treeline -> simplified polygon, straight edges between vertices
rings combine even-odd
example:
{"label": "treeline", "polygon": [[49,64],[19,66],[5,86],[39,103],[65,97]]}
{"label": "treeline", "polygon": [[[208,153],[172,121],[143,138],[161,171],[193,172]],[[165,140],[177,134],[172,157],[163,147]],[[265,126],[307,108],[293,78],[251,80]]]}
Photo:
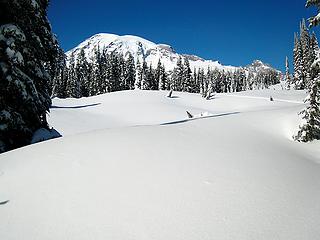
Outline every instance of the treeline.
{"label": "treeline", "polygon": [[171,71],[167,71],[160,60],[155,68],[145,62],[136,61],[130,52],[126,57],[120,54],[114,52],[110,54],[103,50],[96,48],[92,57],[88,61],[83,48],[76,54],[72,54],[69,58],[68,64],[64,64],[58,72],[52,84],[52,95],[56,97],[63,98],[71,97],[78,98],[92,96],[105,93],[117,91],[137,89],[148,90],[170,90],[196,93],[200,93],[203,97],[207,98],[215,92],[219,93],[228,92],[236,92],[255,89],[267,88],[272,85],[280,82],[280,73],[271,68],[262,68],[255,72],[249,68],[238,68],[234,71],[227,71],[216,68],[212,69],[211,68],[205,69],[200,68],[191,70],[188,58],[179,57],[176,67]]}

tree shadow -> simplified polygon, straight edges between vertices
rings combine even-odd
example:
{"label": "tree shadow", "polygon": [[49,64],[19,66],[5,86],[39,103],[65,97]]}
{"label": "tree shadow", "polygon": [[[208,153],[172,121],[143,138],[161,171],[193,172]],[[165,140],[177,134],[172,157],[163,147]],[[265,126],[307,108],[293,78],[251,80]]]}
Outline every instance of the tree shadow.
{"label": "tree shadow", "polygon": [[51,109],[79,109],[84,108],[91,107],[99,105],[101,105],[101,103],[96,103],[94,104],[83,105],[75,106],[54,106],[56,105],[51,106]]}
{"label": "tree shadow", "polygon": [[4,205],[8,203],[10,201],[8,200],[6,201],[0,202],[0,205]]}
{"label": "tree shadow", "polygon": [[170,125],[179,124],[191,121],[203,119],[212,118],[227,116],[232,115],[238,114],[241,112],[231,112],[229,113],[225,113],[213,115],[210,116],[198,117],[187,119],[175,121],[161,124],[159,125],[163,126]]}

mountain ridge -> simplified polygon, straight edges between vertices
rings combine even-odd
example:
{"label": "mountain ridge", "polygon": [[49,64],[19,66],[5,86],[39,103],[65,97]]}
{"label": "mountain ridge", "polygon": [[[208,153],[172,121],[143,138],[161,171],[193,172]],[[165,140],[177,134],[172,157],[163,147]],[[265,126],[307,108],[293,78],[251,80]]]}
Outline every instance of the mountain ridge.
{"label": "mountain ridge", "polygon": [[141,63],[143,61],[155,68],[160,60],[167,71],[172,71],[176,65],[179,58],[187,58],[190,63],[191,70],[200,68],[207,69],[209,68],[214,69],[216,68],[224,71],[233,72],[240,68],[245,68],[254,66],[257,61],[263,68],[267,68],[278,70],[265,63],[260,60],[255,60],[253,63],[246,66],[240,66],[222,65],[219,61],[213,60],[208,60],[193,54],[183,54],[177,53],[171,45],[162,43],[158,44],[138,36],[130,35],[121,35],[106,33],[99,33],[90,37],[79,44],[74,48],[66,52],[67,60],[73,55],[76,57],[83,48],[89,62],[93,57],[94,51],[98,46],[101,51],[105,50],[108,54],[115,52],[122,54],[126,57],[130,54],[134,57],[136,63],[138,59]]}

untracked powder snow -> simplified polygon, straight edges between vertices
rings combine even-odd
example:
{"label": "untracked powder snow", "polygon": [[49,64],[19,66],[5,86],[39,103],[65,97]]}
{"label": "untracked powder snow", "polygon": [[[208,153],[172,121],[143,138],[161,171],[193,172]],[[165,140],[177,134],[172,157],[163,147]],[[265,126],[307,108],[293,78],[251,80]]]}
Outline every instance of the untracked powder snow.
{"label": "untracked powder snow", "polygon": [[[308,144],[295,143],[292,138],[301,120],[297,114],[305,106],[303,100],[307,94],[302,91],[284,91],[272,88],[265,90],[227,94],[217,94],[210,100],[205,100],[197,94],[174,92],[169,99],[166,91],[125,91],[78,99],[54,99],[48,122],[64,137],[28,146],[0,155],[0,226],[0,239],[9,240],[31,239],[36,240],[85,240],[89,239],[136,240],[196,240],[257,240],[285,240],[318,239],[320,235],[320,143],[316,141]],[[189,119],[185,111],[190,112],[194,117]],[[271,95],[274,101],[269,101]]]}

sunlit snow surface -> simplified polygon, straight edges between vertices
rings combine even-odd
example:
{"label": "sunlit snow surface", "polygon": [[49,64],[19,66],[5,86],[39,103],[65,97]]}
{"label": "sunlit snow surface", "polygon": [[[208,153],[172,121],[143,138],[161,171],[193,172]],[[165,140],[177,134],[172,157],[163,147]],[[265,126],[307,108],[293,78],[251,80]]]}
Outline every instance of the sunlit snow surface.
{"label": "sunlit snow surface", "polygon": [[[80,99],[54,100],[49,122],[65,137],[29,146],[0,155],[0,204],[0,233],[0,239],[9,240],[31,239],[36,240],[82,240],[93,239],[132,240],[155,239],[204,240],[281,239],[285,240],[318,239],[320,235],[320,142],[305,144],[293,142],[291,138],[300,121],[297,114],[303,107],[304,92],[274,90],[268,90],[218,95],[208,101],[195,94],[173,92],[173,98],[166,98],[167,92],[137,91],[127,91]],[[186,111],[192,113],[196,117],[189,120]]]}

